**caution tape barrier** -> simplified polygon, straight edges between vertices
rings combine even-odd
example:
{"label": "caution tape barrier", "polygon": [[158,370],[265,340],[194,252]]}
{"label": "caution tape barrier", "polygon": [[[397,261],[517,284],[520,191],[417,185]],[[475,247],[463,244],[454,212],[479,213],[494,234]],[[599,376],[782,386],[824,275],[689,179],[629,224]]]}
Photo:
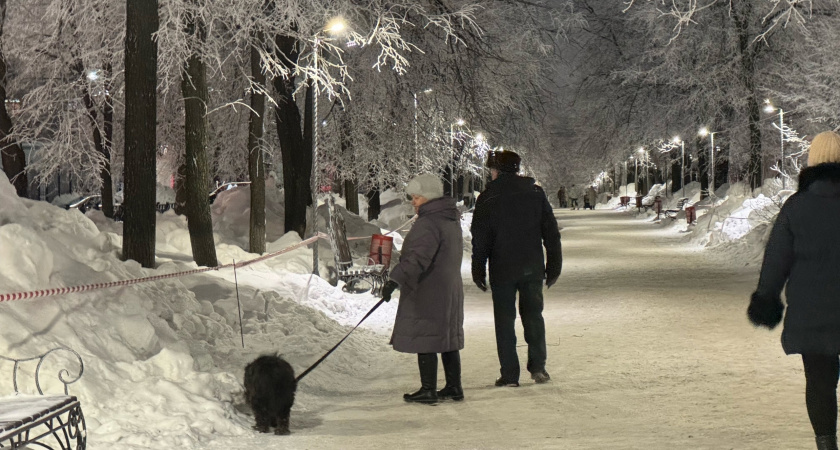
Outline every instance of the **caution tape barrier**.
{"label": "caution tape barrier", "polygon": [[52,288],[18,293],[0,294],[0,302],[35,298],[73,293],[85,292],[110,288],[113,287],[133,285],[146,282],[178,277],[234,267],[238,268],[269,259],[310,244],[320,239],[329,238],[325,233],[319,233],[318,234],[299,243],[275,252],[270,253],[254,259],[236,263],[232,263],[213,267],[208,267],[175,273],[158,275],[135,279],[68,287]]}

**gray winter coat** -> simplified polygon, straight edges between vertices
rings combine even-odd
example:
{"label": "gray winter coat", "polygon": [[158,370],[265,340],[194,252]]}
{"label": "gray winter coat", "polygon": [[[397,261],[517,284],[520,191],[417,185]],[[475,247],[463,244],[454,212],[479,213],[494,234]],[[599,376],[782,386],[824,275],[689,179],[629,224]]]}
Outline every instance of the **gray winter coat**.
{"label": "gray winter coat", "polygon": [[395,350],[406,353],[440,353],[464,349],[464,301],[463,286],[460,271],[463,252],[463,240],[458,211],[454,199],[446,197],[428,201],[419,208],[418,218],[404,241],[399,262],[389,276],[400,285],[400,299],[391,341]]}
{"label": "gray winter coat", "polygon": [[780,211],[766,247],[759,283],[750,306],[750,317],[754,323],[761,322],[760,318],[776,315],[776,323],[781,317],[780,291],[785,287],[787,305],[782,336],[782,344],[786,354],[840,354],[840,164],[821,164],[801,171],[798,192],[790,197]]}

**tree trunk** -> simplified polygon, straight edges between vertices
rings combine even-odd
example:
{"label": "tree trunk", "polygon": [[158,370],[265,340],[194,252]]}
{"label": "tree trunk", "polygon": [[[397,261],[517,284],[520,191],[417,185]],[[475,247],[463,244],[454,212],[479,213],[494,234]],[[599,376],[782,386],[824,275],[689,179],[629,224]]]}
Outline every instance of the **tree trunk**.
{"label": "tree trunk", "polygon": [[[250,215],[249,238],[249,252],[263,254],[266,246],[265,193],[265,172],[262,146],[265,110],[265,94],[253,90],[251,96],[251,110],[249,118],[248,162],[250,185]],[[255,84],[264,90],[266,81],[266,77],[261,68],[258,49],[253,45],[250,54],[251,73]],[[256,46],[263,42],[263,33],[259,32],[256,36]]]}
{"label": "tree trunk", "polygon": [[[274,78],[273,84],[278,97],[275,109],[275,118],[282,158],[284,181],[285,219],[285,232],[295,231],[303,238],[305,233],[306,223],[306,210],[311,201],[310,179],[312,167],[312,155],[311,148],[305,144],[303,131],[301,127],[301,116],[293,95],[294,89],[294,77],[290,75],[285,78]],[[278,36],[276,42],[283,61],[294,63],[299,55],[295,49],[296,39],[286,36]]]}
{"label": "tree trunk", "polygon": [[125,155],[124,176],[125,180],[123,258],[136,260],[145,267],[153,267],[155,258],[156,140],[156,117],[157,47],[152,35],[159,29],[158,0],[128,0],[126,11],[125,70]]}
{"label": "tree trunk", "polygon": [[101,192],[102,210],[105,216],[110,218],[114,218],[114,208],[113,185],[111,170],[111,153],[113,141],[113,99],[110,93],[111,89],[112,71],[111,65],[109,62],[104,68],[105,75],[108,79],[105,83],[105,94],[103,108],[103,133],[104,131],[102,154],[104,162],[100,172],[101,184]]}
{"label": "tree trunk", "polygon": [[[13,126],[11,118],[6,108],[7,93],[6,89],[7,79],[7,64],[1,47],[0,49],[0,103],[0,150],[0,160],[6,175],[15,188],[17,195],[21,197],[27,197],[28,185],[28,178],[26,172],[26,161],[25,154],[16,140],[11,135]],[[3,35],[7,4],[6,0],[0,0],[0,39]]]}
{"label": "tree trunk", "polygon": [[[216,256],[208,192],[209,181],[207,149],[207,125],[206,118],[209,96],[206,75],[206,66],[197,53],[193,53],[187,61],[186,72],[181,81],[185,110],[185,167],[186,211],[192,251],[195,262],[200,266],[214,267],[218,265]],[[205,37],[204,25],[198,17],[188,17],[187,33],[198,36],[200,42],[204,43]]]}
{"label": "tree trunk", "polygon": [[373,188],[367,192],[366,196],[368,200],[368,222],[378,218],[381,212],[380,193],[379,188]]}
{"label": "tree trunk", "polygon": [[[93,144],[96,151],[103,156],[103,166],[100,170],[100,179],[101,185],[100,189],[104,215],[112,219],[114,212],[113,205],[113,195],[112,180],[110,172],[110,167],[111,141],[113,129],[112,123],[113,117],[113,107],[110,95],[106,95],[105,104],[103,107],[103,125],[101,130],[98,121],[98,116],[97,107],[93,100],[87,87],[84,87],[82,98],[89,119],[91,123]],[[80,74],[84,74],[83,66],[79,64]]]}
{"label": "tree trunk", "polygon": [[737,27],[741,67],[740,75],[747,97],[750,142],[747,175],[750,186],[754,189],[761,186],[763,177],[762,170],[762,153],[760,119],[760,105],[755,85],[755,66],[756,54],[754,46],[754,40],[750,33],[749,25],[752,14],[751,0],[741,0],[732,9],[732,16]]}
{"label": "tree trunk", "polygon": [[[351,125],[349,116],[344,108],[340,107],[338,118],[340,122],[341,142],[341,152],[345,161],[350,161],[355,165],[354,150],[351,135]],[[352,178],[348,177],[343,180],[343,192],[346,204],[346,209],[351,212],[357,215],[359,214],[358,185]]]}

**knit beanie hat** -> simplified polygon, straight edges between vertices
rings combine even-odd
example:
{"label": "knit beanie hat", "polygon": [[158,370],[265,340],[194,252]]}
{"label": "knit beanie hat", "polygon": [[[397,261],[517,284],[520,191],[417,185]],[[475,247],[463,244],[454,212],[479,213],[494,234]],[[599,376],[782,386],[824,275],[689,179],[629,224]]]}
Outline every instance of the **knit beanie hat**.
{"label": "knit beanie hat", "polygon": [[812,167],[822,163],[840,163],[840,135],[833,131],[828,131],[817,134],[813,139],[810,146],[808,158],[808,166]]}
{"label": "knit beanie hat", "polygon": [[417,176],[410,180],[405,189],[406,194],[411,195],[416,195],[424,197],[429,200],[439,198],[443,196],[443,185],[440,179],[434,175],[426,173]]}
{"label": "knit beanie hat", "polygon": [[516,173],[519,171],[521,160],[520,156],[516,153],[511,151],[495,151],[489,153],[487,163],[488,168],[496,169],[501,172]]}

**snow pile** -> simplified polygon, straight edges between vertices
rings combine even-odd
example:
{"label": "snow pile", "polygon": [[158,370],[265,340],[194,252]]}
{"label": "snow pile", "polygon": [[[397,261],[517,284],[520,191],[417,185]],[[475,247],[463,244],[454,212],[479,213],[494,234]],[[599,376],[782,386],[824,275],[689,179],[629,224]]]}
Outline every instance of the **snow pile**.
{"label": "snow pile", "polygon": [[[215,232],[224,235],[226,242],[238,244],[244,248],[248,248],[250,216],[250,185],[241,185],[234,188],[223,191],[218,194],[212,205],[213,225]],[[285,210],[283,200],[283,191],[275,188],[275,181],[269,177],[266,181],[265,194],[266,198],[265,205],[266,242],[276,241],[284,234],[285,224]]]}
{"label": "snow pile", "polygon": [[[0,303],[0,354],[20,358],[41,354],[55,346],[66,346],[80,353],[85,363],[84,375],[69,391],[81,399],[87,421],[89,449],[203,448],[217,437],[251,434],[251,417],[242,413],[241,378],[245,364],[261,353],[280,351],[300,373],[346,333],[348,324],[355,324],[376,301],[370,294],[347,295],[318,277],[309,277],[312,251],[304,248],[237,270],[246,348],[242,349],[234,272],[228,269],[109,290]],[[142,269],[135,261],[120,261],[121,227],[111,224],[98,230],[96,224],[109,224],[98,211],[89,213],[92,220],[76,210],[67,211],[41,202],[19,199],[4,175],[0,175],[0,293],[131,279],[193,269],[185,220],[170,212],[157,217],[157,269]],[[361,329],[300,385],[295,411],[314,409],[330,399],[321,397],[326,392],[349,391],[396,357],[387,345],[388,336]],[[247,207],[240,192],[233,190],[220,196],[214,211],[220,264],[255,258],[234,244],[242,242],[242,225]],[[388,334],[398,302],[387,303],[365,322],[369,330]],[[0,393],[12,393],[10,364],[0,364]],[[72,374],[76,364],[71,356],[56,351],[48,363],[66,367]],[[269,251],[278,250],[301,241],[291,232],[268,244]],[[32,380],[21,380],[23,392],[34,392]],[[46,385],[56,394],[55,382]]]}

